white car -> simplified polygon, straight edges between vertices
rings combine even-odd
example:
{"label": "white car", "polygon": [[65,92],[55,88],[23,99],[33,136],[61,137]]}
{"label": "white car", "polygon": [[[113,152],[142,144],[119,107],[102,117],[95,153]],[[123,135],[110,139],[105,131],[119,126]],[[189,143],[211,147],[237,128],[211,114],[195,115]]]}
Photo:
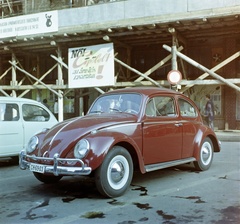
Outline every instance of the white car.
{"label": "white car", "polygon": [[41,103],[33,100],[23,98],[7,97],[0,97],[0,157],[10,157],[14,158],[18,157],[19,152],[25,148],[30,138],[36,134],[46,128],[50,128],[59,122],[57,120],[48,108]]}

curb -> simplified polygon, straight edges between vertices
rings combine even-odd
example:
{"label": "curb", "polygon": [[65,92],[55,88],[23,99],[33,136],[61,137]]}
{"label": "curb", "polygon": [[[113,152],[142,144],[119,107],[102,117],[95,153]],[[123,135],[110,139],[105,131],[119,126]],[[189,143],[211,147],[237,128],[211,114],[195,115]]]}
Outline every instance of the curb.
{"label": "curb", "polygon": [[240,131],[236,130],[237,131],[233,130],[226,131],[222,130],[224,131],[215,131],[215,133],[220,141],[227,142],[240,142]]}

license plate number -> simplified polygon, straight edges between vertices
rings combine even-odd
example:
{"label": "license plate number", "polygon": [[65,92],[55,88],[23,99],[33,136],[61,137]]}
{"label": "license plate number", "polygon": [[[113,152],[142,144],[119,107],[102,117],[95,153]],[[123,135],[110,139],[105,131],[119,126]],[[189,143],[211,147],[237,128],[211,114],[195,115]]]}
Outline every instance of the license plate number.
{"label": "license plate number", "polygon": [[43,173],[44,173],[45,169],[46,168],[42,165],[36,164],[30,164],[30,171],[34,172]]}

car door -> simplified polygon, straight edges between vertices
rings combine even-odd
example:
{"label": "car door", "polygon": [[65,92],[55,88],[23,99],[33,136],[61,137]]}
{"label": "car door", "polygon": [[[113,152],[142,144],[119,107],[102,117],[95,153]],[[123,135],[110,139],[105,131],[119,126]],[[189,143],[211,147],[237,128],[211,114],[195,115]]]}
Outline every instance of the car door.
{"label": "car door", "polygon": [[17,103],[6,103],[2,102],[0,105],[0,155],[1,157],[10,156],[16,156],[23,148],[24,136],[22,120],[20,115],[19,106]]}
{"label": "car door", "polygon": [[26,146],[30,138],[36,134],[40,132],[45,128],[49,128],[56,124],[57,122],[54,116],[43,107],[39,105],[35,104],[25,103],[23,105],[22,103],[23,122],[23,126],[25,135],[24,138],[24,142],[25,146]]}
{"label": "car door", "polygon": [[178,102],[180,113],[181,120],[183,131],[183,143],[182,158],[186,158],[191,157],[193,156],[194,146],[194,141],[196,136],[199,129],[200,122],[199,122],[197,109],[188,101],[186,99],[180,98],[179,97]]}
{"label": "car door", "polygon": [[150,99],[146,105],[145,118],[143,124],[143,151],[144,161],[146,165],[151,164],[181,159],[182,143],[182,127],[179,121],[179,117],[177,116],[175,99],[170,96],[157,96]]}

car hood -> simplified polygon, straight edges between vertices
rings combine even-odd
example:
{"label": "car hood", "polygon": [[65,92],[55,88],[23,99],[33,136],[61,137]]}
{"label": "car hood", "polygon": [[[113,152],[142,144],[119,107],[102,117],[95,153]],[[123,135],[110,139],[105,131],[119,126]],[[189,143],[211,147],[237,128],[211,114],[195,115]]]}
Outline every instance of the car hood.
{"label": "car hood", "polygon": [[124,113],[113,113],[111,114],[92,114],[81,117],[75,118],[61,122],[49,130],[45,135],[41,145],[39,147],[38,156],[42,156],[47,151],[48,151],[47,155],[52,158],[55,153],[58,153],[61,157],[65,157],[71,148],[73,148],[79,139],[88,134],[92,131],[97,130],[101,130],[108,127],[117,125],[127,123],[137,122],[137,116],[132,114]]}

